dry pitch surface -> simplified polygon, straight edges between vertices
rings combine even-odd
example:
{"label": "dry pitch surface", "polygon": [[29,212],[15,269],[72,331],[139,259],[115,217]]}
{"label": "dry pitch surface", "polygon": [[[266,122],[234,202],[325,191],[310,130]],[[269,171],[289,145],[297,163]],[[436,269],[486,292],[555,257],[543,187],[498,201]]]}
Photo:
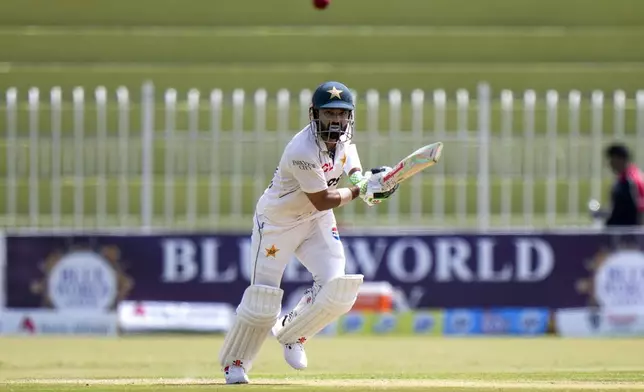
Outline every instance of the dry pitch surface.
{"label": "dry pitch surface", "polygon": [[331,391],[340,388],[344,391],[484,391],[644,391],[644,339],[594,339],[590,340],[549,338],[520,339],[512,338],[457,338],[399,337],[373,338],[362,337],[320,338],[308,342],[309,368],[301,373],[290,369],[281,358],[281,349],[274,340],[267,341],[251,373],[251,385],[225,386],[216,362],[222,337],[171,336],[117,338],[0,338],[0,391],[207,391],[238,389],[260,391]]}

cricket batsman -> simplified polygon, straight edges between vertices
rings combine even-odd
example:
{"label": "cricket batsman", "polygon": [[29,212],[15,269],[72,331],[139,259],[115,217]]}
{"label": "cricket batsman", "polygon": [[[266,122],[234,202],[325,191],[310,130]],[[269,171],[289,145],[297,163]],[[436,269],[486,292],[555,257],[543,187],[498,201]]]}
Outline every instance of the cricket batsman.
{"label": "cricket batsman", "polygon": [[[283,348],[285,361],[292,367],[300,370],[308,367],[304,344],[329,324],[352,308],[363,280],[363,275],[345,275],[345,254],[338,232],[333,210],[359,198],[371,207],[390,197],[399,185],[383,185],[380,179],[392,169],[384,166],[363,173],[356,147],[351,142],[354,130],[354,98],[347,86],[338,82],[327,82],[320,85],[313,94],[309,111],[310,123],[292,138],[285,148],[270,184],[257,202],[251,241],[251,273],[250,284],[244,292],[232,326],[226,335],[219,357],[227,384],[246,384],[253,361],[271,330]],[[294,254],[312,275],[314,283],[292,311],[280,319],[283,290],[279,287],[286,267]],[[347,175],[352,186],[336,188],[343,174]]]}

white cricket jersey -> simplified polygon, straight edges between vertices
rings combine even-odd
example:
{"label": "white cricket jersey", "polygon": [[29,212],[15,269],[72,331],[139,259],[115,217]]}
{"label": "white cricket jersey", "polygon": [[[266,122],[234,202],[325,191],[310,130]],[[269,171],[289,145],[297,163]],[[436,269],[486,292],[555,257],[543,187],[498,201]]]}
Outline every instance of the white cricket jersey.
{"label": "white cricket jersey", "polygon": [[312,219],[330,211],[318,211],[309,200],[305,193],[316,193],[328,188],[335,189],[340,181],[347,158],[345,152],[348,142],[337,144],[333,161],[324,143],[316,142],[316,138],[312,133],[309,125],[294,136],[285,148],[271,182],[257,203],[256,212],[273,224],[280,225],[294,225],[305,220]]}

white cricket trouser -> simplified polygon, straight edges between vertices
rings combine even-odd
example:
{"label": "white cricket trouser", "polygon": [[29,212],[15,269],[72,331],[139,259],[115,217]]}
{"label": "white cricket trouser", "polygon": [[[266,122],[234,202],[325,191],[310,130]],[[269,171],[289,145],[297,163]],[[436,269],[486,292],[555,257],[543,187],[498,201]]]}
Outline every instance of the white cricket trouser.
{"label": "white cricket trouser", "polygon": [[335,217],[331,210],[319,217],[292,227],[283,227],[271,225],[263,220],[261,215],[255,215],[251,244],[251,284],[266,285],[279,288],[282,277],[287,265],[294,255],[312,275],[315,282],[322,285],[333,279],[345,274],[345,258],[344,249],[338,235]]}

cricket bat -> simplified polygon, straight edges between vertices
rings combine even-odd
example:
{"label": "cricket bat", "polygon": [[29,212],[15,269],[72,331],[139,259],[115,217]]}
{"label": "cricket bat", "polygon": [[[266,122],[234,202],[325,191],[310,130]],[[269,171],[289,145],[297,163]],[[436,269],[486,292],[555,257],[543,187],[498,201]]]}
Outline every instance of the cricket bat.
{"label": "cricket bat", "polygon": [[440,160],[443,146],[442,142],[436,142],[422,147],[412,153],[400,161],[387,175],[382,178],[383,185],[387,185],[391,182],[399,184],[421,171],[432,166]]}

